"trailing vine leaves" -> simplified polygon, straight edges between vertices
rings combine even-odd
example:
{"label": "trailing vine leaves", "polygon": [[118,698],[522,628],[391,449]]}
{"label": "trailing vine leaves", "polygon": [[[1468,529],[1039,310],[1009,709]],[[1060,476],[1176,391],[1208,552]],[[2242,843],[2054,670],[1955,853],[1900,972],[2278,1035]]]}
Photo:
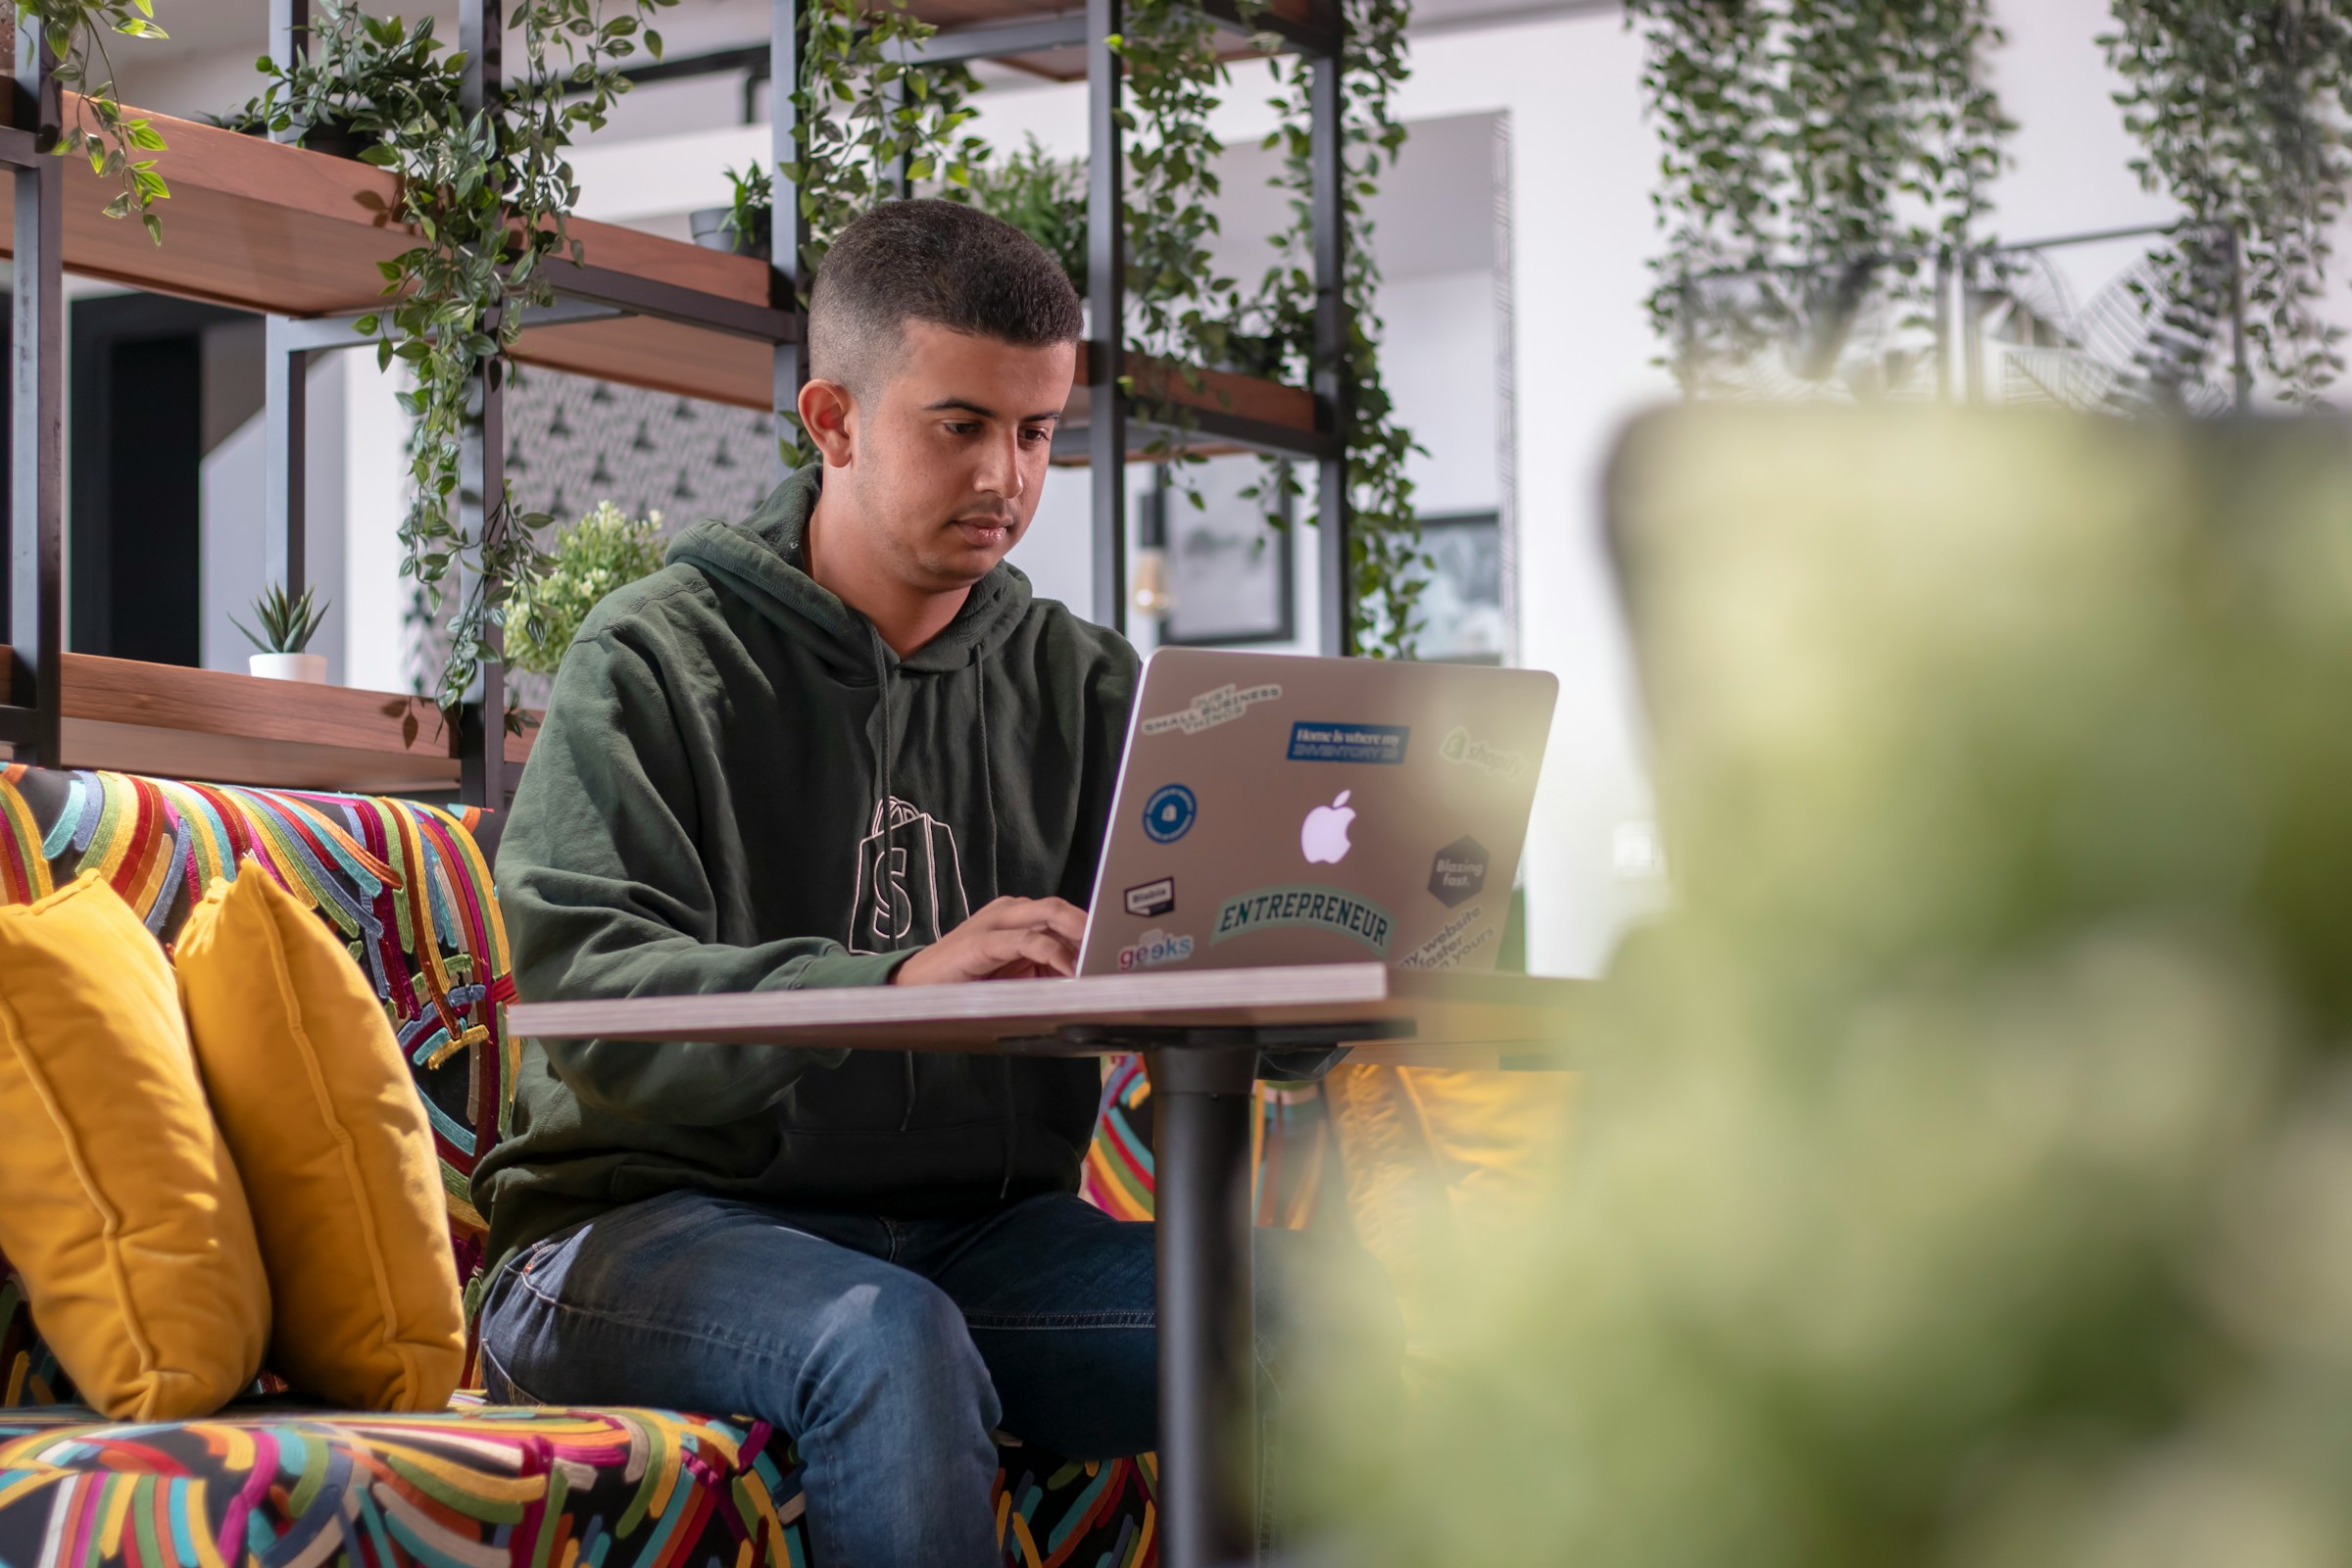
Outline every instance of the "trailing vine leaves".
{"label": "trailing vine leaves", "polygon": [[[677,0],[621,0],[622,15],[606,17],[604,0],[524,0],[514,17],[524,36],[524,69],[486,107],[466,116],[441,86],[459,79],[462,60],[447,56],[444,73],[380,119],[379,141],[361,156],[403,176],[396,217],[418,234],[418,244],[381,266],[392,304],[359,319],[358,330],[376,339],[379,368],[402,362],[412,383],[399,397],[414,419],[410,448],[410,503],[401,527],[405,572],[417,582],[426,618],[448,614],[449,650],[436,686],[440,705],[454,709],[472,687],[514,592],[545,568],[547,558],[533,536],[550,517],[516,513],[510,494],[479,497],[479,524],[466,525],[460,486],[478,376],[500,370],[520,330],[522,306],[552,304],[554,294],[540,268],[551,257],[582,258],[566,220],[579,192],[565,154],[575,134],[599,130],[627,83],[619,69],[641,44],[658,59],[662,41],[644,24]],[[430,18],[414,24],[416,33],[429,33]]]}
{"label": "trailing vine leaves", "polygon": [[[1382,321],[1376,309],[1380,278],[1366,204],[1402,150],[1407,128],[1394,114],[1393,96],[1409,73],[1406,38],[1410,0],[1344,0],[1348,32],[1341,64],[1342,168],[1340,198],[1345,234],[1345,349],[1339,370],[1343,401],[1350,409],[1346,455],[1351,518],[1348,606],[1355,647],[1373,657],[1413,658],[1420,629],[1419,605],[1433,566],[1424,547],[1406,463],[1421,448],[1398,419],[1381,369]],[[1291,373],[1311,376],[1314,310],[1310,62],[1296,56],[1277,65],[1279,124],[1263,145],[1285,155],[1276,183],[1290,193],[1290,223],[1273,238],[1278,258],[1260,282],[1246,316],[1278,348]],[[1260,491],[1275,485],[1298,489],[1288,468],[1277,466]]]}
{"label": "trailing vine leaves", "polygon": [[53,75],[62,87],[78,94],[79,112],[74,123],[63,126],[56,154],[86,157],[98,177],[120,181],[122,188],[104,210],[104,216],[120,220],[136,214],[154,245],[162,244],[162,225],[151,205],[170,197],[167,181],[155,172],[156,160],[137,155],[167,151],[166,141],[146,118],[126,115],[117,96],[104,35],[109,32],[139,40],[162,40],[169,36],[154,21],[152,0],[16,0],[16,24],[39,26],[57,63]]}
{"label": "trailing vine leaves", "polygon": [[[808,233],[798,262],[803,305],[826,250],[839,232],[876,204],[917,183],[936,183],[942,196],[959,200],[969,187],[972,168],[988,155],[984,141],[963,131],[976,113],[966,103],[979,84],[965,65],[910,66],[899,57],[939,30],[906,9],[905,0],[806,0],[800,11],[803,29],[796,122],[799,157],[784,167]],[[777,411],[779,448],[788,466],[815,460],[792,409]]]}
{"label": "trailing vine leaves", "polygon": [[1152,432],[1144,452],[1168,468],[1194,506],[1203,505],[1198,491],[1184,481],[1184,466],[1201,461],[1188,450],[1193,418],[1178,389],[1200,392],[1202,367],[1227,362],[1227,338],[1236,310],[1235,280],[1216,274],[1208,243],[1220,226],[1212,204],[1222,188],[1214,166],[1223,146],[1208,124],[1229,75],[1217,53],[1215,23],[1188,0],[1128,0],[1121,29],[1109,42],[1127,68],[1118,120],[1124,148],[1126,349],[1155,363],[1152,374],[1120,374],[1119,385]]}
{"label": "trailing vine leaves", "polygon": [[1927,262],[1940,248],[1967,250],[1988,209],[1985,186],[2001,166],[2009,123],[1984,73],[1984,58],[2003,37],[1983,0],[1628,0],[1629,23],[1645,35],[1644,98],[1665,143],[1654,209],[1668,245],[1654,267],[1648,313],[1686,391],[1710,390],[1717,370],[1780,346],[1797,376],[1819,382],[1839,371],[1839,355],[1859,312],[1875,298],[1916,311],[1927,303]]}
{"label": "trailing vine leaves", "polygon": [[2248,306],[2246,335],[2282,397],[2296,404],[2314,404],[2343,370],[2342,328],[2329,323],[2321,308],[2331,252],[2329,229],[2343,209],[2352,172],[2343,129],[2352,112],[2352,4],[2344,0],[2111,0],[2115,28],[2099,40],[2127,85],[2115,97],[2145,152],[2132,164],[2146,188],[2171,192],[2184,210],[2182,228],[2154,259],[2174,308],[2207,313],[2241,289]]}

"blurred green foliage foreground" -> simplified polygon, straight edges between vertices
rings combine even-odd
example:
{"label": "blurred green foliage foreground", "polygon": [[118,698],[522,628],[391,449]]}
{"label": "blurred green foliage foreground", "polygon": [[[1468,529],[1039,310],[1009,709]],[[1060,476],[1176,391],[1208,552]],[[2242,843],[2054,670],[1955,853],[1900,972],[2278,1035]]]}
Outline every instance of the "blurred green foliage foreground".
{"label": "blurred green foliage foreground", "polygon": [[1327,1436],[1317,1488],[1359,1528],[1346,1563],[1677,1568],[2352,1563],[2352,434],[2335,424],[2186,428],[1989,416],[1701,410],[1638,424],[1619,455],[1610,498],[1680,907],[1624,950],[1581,1044],[1594,1060],[1560,1182],[1532,1222],[1461,1238],[1435,1349],[1448,1376],[1400,1440],[1361,1422]]}

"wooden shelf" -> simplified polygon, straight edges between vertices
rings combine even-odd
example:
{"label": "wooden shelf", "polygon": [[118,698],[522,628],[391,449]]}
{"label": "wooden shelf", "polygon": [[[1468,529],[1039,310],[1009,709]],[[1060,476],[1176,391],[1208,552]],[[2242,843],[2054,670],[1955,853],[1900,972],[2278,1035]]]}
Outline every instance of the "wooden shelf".
{"label": "wooden shelf", "polygon": [[[364,793],[453,792],[460,782],[454,736],[431,702],[413,696],[263,679],[241,674],[68,653],[64,662],[63,756],[58,764],[222,783]],[[533,732],[506,738],[507,760],[516,767],[528,758]],[[9,649],[0,645],[0,671],[15,667]]]}
{"label": "wooden shelf", "polygon": [[[152,117],[169,149],[156,157],[172,198],[158,206],[165,242],[154,246],[136,221],[106,219],[101,212],[115,191],[80,159],[67,159],[63,258],[68,272],[259,313],[313,317],[371,311],[385,304],[378,264],[412,247],[415,234],[391,221],[398,191],[394,175],[376,167],[166,116]],[[685,395],[710,396],[715,382],[722,399],[764,410],[771,408],[772,355],[766,343],[733,333],[646,316],[528,328],[514,357],[568,371]],[[762,262],[609,224],[574,220],[570,232],[583,243],[585,265],[688,290],[738,306],[768,308],[773,270]],[[13,207],[0,202],[0,251],[13,256]],[[65,95],[69,118],[78,107],[74,95]]]}
{"label": "wooden shelf", "polygon": [[[1070,0],[911,0],[911,14],[941,29],[942,39],[968,31],[980,37],[955,40],[954,57],[985,59],[1056,81],[1084,80],[1087,74],[1083,4]],[[1218,57],[1227,62],[1262,57],[1264,52],[1251,46],[1250,35],[1261,27],[1295,43],[1337,36],[1337,7],[1328,0],[1272,0],[1251,23],[1244,24],[1235,0],[1205,0],[1203,7],[1227,34]],[[995,42],[983,35],[995,30],[1010,34],[1048,30],[1024,25],[1058,21],[1067,22],[1068,40],[1046,45],[1009,36],[1002,41],[1026,45],[1002,49],[969,47],[973,43]]]}
{"label": "wooden shelf", "polygon": [[[257,312],[302,317],[337,316],[377,309],[384,303],[377,265],[411,247],[414,234],[392,222],[398,181],[373,166],[165,116],[149,116],[170,146],[157,163],[173,195],[159,207],[166,239],[155,247],[137,223],[101,216],[113,190],[80,160],[68,160],[63,249],[67,270],[148,290]],[[774,358],[770,344],[758,338],[650,315],[538,325],[524,330],[514,358],[527,365],[765,412],[774,409]],[[776,274],[765,263],[612,225],[574,220],[586,267],[764,312]],[[1201,410],[1204,426],[1230,418],[1312,444],[1314,401],[1304,390],[1211,370],[1199,392],[1161,371],[1173,401]],[[998,0],[938,0],[964,20],[1037,15]],[[1092,401],[1082,386],[1069,404],[1067,424],[1082,429]],[[1205,427],[1196,445],[1203,450],[1242,450],[1253,442],[1222,440]],[[13,254],[13,209],[0,202],[0,253]],[[1130,356],[1130,374],[1152,374],[1149,362]]]}

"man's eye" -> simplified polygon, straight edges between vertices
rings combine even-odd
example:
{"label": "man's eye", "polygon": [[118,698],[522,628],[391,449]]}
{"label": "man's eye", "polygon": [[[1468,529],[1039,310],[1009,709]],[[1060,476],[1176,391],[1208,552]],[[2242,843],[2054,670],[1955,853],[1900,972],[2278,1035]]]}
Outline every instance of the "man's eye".
{"label": "man's eye", "polygon": [[960,436],[976,433],[980,427],[976,421],[947,421],[943,426],[949,433]]}
{"label": "man's eye", "polygon": [[1051,441],[1053,432],[1050,427],[1038,426],[1023,427],[1021,434],[1023,439],[1031,444]]}

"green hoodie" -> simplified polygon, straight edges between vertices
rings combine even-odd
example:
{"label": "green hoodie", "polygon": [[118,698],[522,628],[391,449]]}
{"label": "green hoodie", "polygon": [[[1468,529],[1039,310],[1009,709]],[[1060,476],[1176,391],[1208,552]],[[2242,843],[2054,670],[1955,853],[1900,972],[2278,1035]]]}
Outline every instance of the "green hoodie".
{"label": "green hoodie", "polygon": [[[670,545],[664,568],[598,605],[568,650],[497,853],[497,877],[520,997],[537,1001],[886,984],[904,958],[999,895],[1089,900],[1134,689],[1137,662],[1124,640],[1032,595],[1025,575],[1004,564],[982,578],[945,631],[902,661],[866,620],[801,570],[803,537],[820,480],[812,467],[794,472],[743,525],[701,522]],[[679,1188],[904,1216],[972,1211],[1050,1189],[1073,1190],[1098,1110],[1095,1062],[697,1043],[557,1041],[524,1045],[511,1133],[479,1165],[473,1189],[488,1212],[492,1260],[598,1212]]]}

